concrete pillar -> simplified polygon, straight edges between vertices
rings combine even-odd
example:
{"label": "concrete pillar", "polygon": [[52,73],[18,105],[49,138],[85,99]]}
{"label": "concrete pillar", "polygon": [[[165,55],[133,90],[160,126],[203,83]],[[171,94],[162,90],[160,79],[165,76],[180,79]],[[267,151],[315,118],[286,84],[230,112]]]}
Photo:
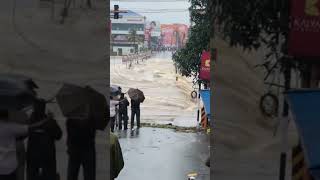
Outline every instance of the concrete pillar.
{"label": "concrete pillar", "polygon": [[318,64],[313,64],[311,68],[311,76],[310,87],[313,88],[317,88],[319,87],[320,75],[320,65]]}

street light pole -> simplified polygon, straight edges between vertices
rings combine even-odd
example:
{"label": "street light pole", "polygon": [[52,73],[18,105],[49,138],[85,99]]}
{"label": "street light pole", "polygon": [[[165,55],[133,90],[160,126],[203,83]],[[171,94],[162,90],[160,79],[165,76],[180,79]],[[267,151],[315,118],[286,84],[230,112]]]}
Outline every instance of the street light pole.
{"label": "street light pole", "polygon": [[[281,49],[283,53],[282,53],[284,57],[282,57],[282,63],[284,78],[285,91],[288,91],[291,87],[291,63],[292,65],[291,60],[288,56],[288,45],[289,23],[289,0],[281,0],[280,9],[279,8],[280,16],[280,32],[283,33],[284,31],[285,40],[282,49]],[[279,180],[285,180],[286,172],[286,168],[288,144],[288,123],[289,107],[288,103],[284,97],[284,102],[283,106],[282,117],[280,120],[281,130],[282,131],[281,136],[282,144],[283,148],[282,148],[280,156],[280,165]]]}
{"label": "street light pole", "polygon": [[199,80],[198,84],[199,82],[198,86],[199,84],[198,95],[198,99],[197,97],[198,105],[197,118],[197,122],[201,121],[200,120],[200,95],[201,87],[201,83]]}

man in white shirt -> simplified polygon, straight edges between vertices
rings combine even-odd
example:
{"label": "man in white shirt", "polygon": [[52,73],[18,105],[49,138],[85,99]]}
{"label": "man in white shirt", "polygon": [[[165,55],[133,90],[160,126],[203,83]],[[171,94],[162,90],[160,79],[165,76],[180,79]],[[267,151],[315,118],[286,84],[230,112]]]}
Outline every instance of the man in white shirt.
{"label": "man in white shirt", "polygon": [[112,96],[110,96],[110,112],[111,128],[111,132],[115,132],[114,131],[116,111],[116,107],[119,103],[119,101],[114,100],[114,97]]}
{"label": "man in white shirt", "polygon": [[7,110],[0,110],[0,180],[16,180],[17,176],[17,173],[16,173],[18,165],[17,157],[16,144],[16,139],[22,137],[27,136],[29,131],[32,131],[42,126],[47,120],[28,126],[29,125],[24,125],[16,123],[9,121],[9,111]]}
{"label": "man in white shirt", "polygon": [[15,123],[9,122],[9,114],[8,110],[0,110],[0,179],[3,180],[16,180],[16,176],[17,176],[16,172],[17,166],[18,168],[16,149],[16,138],[22,137],[28,135],[28,126]]}

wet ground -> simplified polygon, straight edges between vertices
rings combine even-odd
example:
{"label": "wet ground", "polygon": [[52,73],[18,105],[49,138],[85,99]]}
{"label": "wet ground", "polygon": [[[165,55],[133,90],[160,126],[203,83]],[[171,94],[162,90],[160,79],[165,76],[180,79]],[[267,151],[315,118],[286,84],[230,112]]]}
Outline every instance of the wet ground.
{"label": "wet ground", "polygon": [[153,128],[142,128],[138,131],[136,130],[132,132],[131,131],[125,132],[126,131],[117,132],[124,156],[125,166],[117,180],[162,180],[166,179],[171,180],[186,180],[189,173],[198,173],[197,180],[210,180],[209,168],[205,166],[205,161],[209,154],[208,137],[203,134],[174,132],[174,130]]}

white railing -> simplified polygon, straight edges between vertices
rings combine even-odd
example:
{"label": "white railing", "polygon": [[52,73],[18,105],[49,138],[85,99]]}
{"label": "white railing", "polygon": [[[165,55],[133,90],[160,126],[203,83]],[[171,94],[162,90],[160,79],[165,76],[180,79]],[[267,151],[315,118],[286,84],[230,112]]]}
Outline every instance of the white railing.
{"label": "white railing", "polygon": [[136,54],[131,54],[123,56],[122,57],[122,63],[126,63],[127,65],[129,62],[129,67],[131,67],[132,63],[140,64],[139,63],[139,61],[144,61],[149,59],[153,56],[152,55],[150,51],[148,52],[147,52]]}

